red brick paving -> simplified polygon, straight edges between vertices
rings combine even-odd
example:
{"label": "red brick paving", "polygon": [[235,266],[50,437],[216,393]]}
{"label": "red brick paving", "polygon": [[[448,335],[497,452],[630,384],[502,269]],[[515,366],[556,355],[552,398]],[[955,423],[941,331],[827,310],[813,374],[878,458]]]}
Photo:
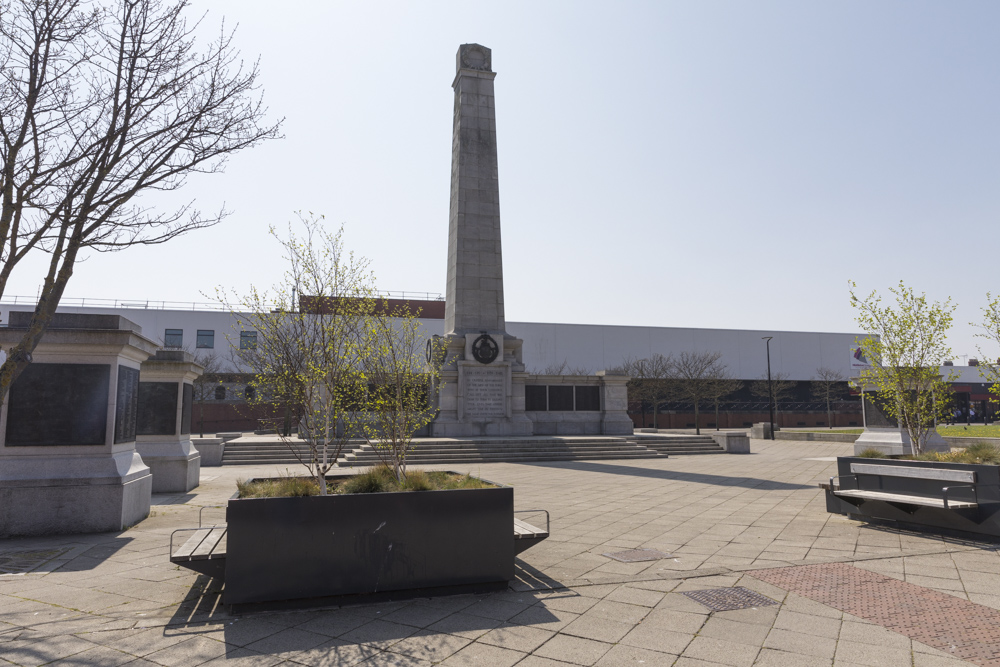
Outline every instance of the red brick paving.
{"label": "red brick paving", "polygon": [[748,574],[757,579],[877,624],[979,666],[1000,666],[1000,611],[927,588],[841,563],[758,570]]}

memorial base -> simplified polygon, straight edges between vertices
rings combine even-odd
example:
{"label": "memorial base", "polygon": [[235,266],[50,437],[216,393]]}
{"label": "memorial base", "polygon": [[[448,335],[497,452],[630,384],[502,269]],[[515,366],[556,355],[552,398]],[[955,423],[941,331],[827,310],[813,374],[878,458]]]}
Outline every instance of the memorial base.
{"label": "memorial base", "polygon": [[[891,456],[913,455],[911,440],[906,429],[895,427],[866,427],[854,444],[854,454],[858,455],[868,449],[874,449]],[[932,431],[924,445],[924,452],[950,452],[950,446],[936,431]]]}
{"label": "memorial base", "polygon": [[181,442],[136,442],[136,449],[152,473],[152,493],[186,492],[198,486],[200,479],[201,456],[189,439]]}
{"label": "memorial base", "polygon": [[[133,449],[109,457],[79,457],[65,458],[34,456],[0,460],[0,538],[20,536],[120,531],[137,523],[149,515],[153,478],[149,469]],[[54,470],[68,476],[52,477],[48,475]]]}

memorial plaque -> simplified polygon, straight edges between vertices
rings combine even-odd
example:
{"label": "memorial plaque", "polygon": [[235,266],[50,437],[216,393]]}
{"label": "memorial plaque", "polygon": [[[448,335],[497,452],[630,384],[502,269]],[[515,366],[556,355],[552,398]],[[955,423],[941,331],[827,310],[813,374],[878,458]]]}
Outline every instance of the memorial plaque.
{"label": "memorial plaque", "polygon": [[136,434],[136,425],[139,378],[139,370],[119,364],[115,417],[114,444],[134,441]]}
{"label": "memorial plaque", "polygon": [[600,411],[600,388],[597,386],[575,386],[575,407],[576,411]]}
{"label": "memorial plaque", "polygon": [[193,405],[193,385],[185,383],[183,389],[181,423],[181,435],[191,434],[192,407]]}
{"label": "memorial plaque", "polygon": [[878,404],[878,400],[873,392],[865,392],[863,404],[864,408],[865,423],[868,427],[883,428],[894,428],[898,427],[898,421],[894,418],[884,412]]}
{"label": "memorial plaque", "polygon": [[138,412],[135,431],[137,435],[176,435],[176,427],[178,383],[174,382],[140,382],[138,390]]}
{"label": "memorial plaque", "polygon": [[573,411],[574,403],[574,390],[573,386],[556,385],[550,385],[549,388],[548,402],[550,411]]}
{"label": "memorial plaque", "polygon": [[479,367],[465,366],[463,372],[465,405],[464,410],[465,416],[471,418],[501,418],[506,417],[506,383],[507,367]]}
{"label": "memorial plaque", "polygon": [[547,411],[547,385],[525,385],[525,411]]}
{"label": "memorial plaque", "polygon": [[31,363],[12,385],[9,396],[5,446],[80,446],[105,444],[107,412],[109,395],[110,366],[106,364],[61,364]]}

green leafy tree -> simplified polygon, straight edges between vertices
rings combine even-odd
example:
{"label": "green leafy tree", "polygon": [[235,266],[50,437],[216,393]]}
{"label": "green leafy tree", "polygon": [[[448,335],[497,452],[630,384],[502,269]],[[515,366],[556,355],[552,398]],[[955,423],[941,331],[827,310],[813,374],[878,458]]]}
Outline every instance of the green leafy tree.
{"label": "green leafy tree", "polygon": [[[1000,346],[1000,296],[994,297],[991,293],[987,293],[988,304],[982,310],[982,321],[969,324],[982,330],[975,336],[988,340],[996,346]],[[977,346],[981,361],[979,367],[980,374],[987,382],[991,383],[989,390],[992,396],[991,403],[1000,402],[1000,358],[992,363],[989,356],[985,354],[982,348]]]}
{"label": "green leafy tree", "polygon": [[[290,224],[287,237],[280,236],[273,227],[271,233],[282,246],[288,267],[282,283],[265,292],[252,288],[247,297],[228,299],[224,293],[219,296],[235,316],[238,329],[257,331],[254,344],[241,345],[236,351],[238,365],[252,374],[253,395],[246,400],[252,405],[277,405],[296,410],[299,426],[297,439],[283,431],[278,435],[319,484],[321,496],[327,494],[326,475],[336,464],[357,428],[365,386],[363,372],[372,330],[382,326],[373,276],[365,259],[357,258],[344,247],[343,228],[333,234],[324,229],[322,217],[300,217],[301,234]],[[295,302],[297,294],[301,299],[306,308]]]}
{"label": "green leafy tree", "polygon": [[880,296],[874,291],[862,298],[855,294],[856,284],[851,282],[850,301],[857,313],[857,322],[868,335],[856,341],[871,365],[860,373],[859,382],[862,387],[874,387],[877,404],[886,415],[898,421],[909,435],[914,455],[922,454],[928,438],[950,409],[950,383],[954,375],[942,376],[942,362],[953,357],[947,342],[947,331],[952,326],[954,308],[950,298],[943,302],[929,302],[924,293],[917,294],[901,280],[896,288],[888,288],[896,303],[884,305]]}

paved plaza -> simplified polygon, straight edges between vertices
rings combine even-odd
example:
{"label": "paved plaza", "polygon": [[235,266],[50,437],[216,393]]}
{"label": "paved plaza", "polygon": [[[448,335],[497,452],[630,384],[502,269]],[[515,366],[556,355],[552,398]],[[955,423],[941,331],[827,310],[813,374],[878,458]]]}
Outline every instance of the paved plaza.
{"label": "paved plaza", "polygon": [[[222,607],[216,582],[168,562],[169,535],[177,528],[197,526],[200,507],[209,523],[223,520],[221,506],[234,491],[236,479],[285,472],[260,465],[202,469],[201,486],[186,495],[156,495],[150,517],[128,531],[107,534],[0,540],[0,590],[0,665],[406,665],[470,665],[540,667],[566,665],[790,665],[912,665],[917,667],[1000,664],[1000,555],[992,544],[916,534],[871,526],[827,513],[819,483],[834,474],[834,456],[851,454],[851,444],[753,440],[751,455],[690,456],[656,460],[473,465],[470,473],[515,486],[515,509],[545,508],[551,512],[552,537],[521,555],[511,591],[486,595],[466,595],[311,610],[230,614]],[[773,600],[747,609],[715,612],[683,593],[741,586]],[[645,562],[619,562],[603,554],[639,548],[657,549],[672,556]]]}

